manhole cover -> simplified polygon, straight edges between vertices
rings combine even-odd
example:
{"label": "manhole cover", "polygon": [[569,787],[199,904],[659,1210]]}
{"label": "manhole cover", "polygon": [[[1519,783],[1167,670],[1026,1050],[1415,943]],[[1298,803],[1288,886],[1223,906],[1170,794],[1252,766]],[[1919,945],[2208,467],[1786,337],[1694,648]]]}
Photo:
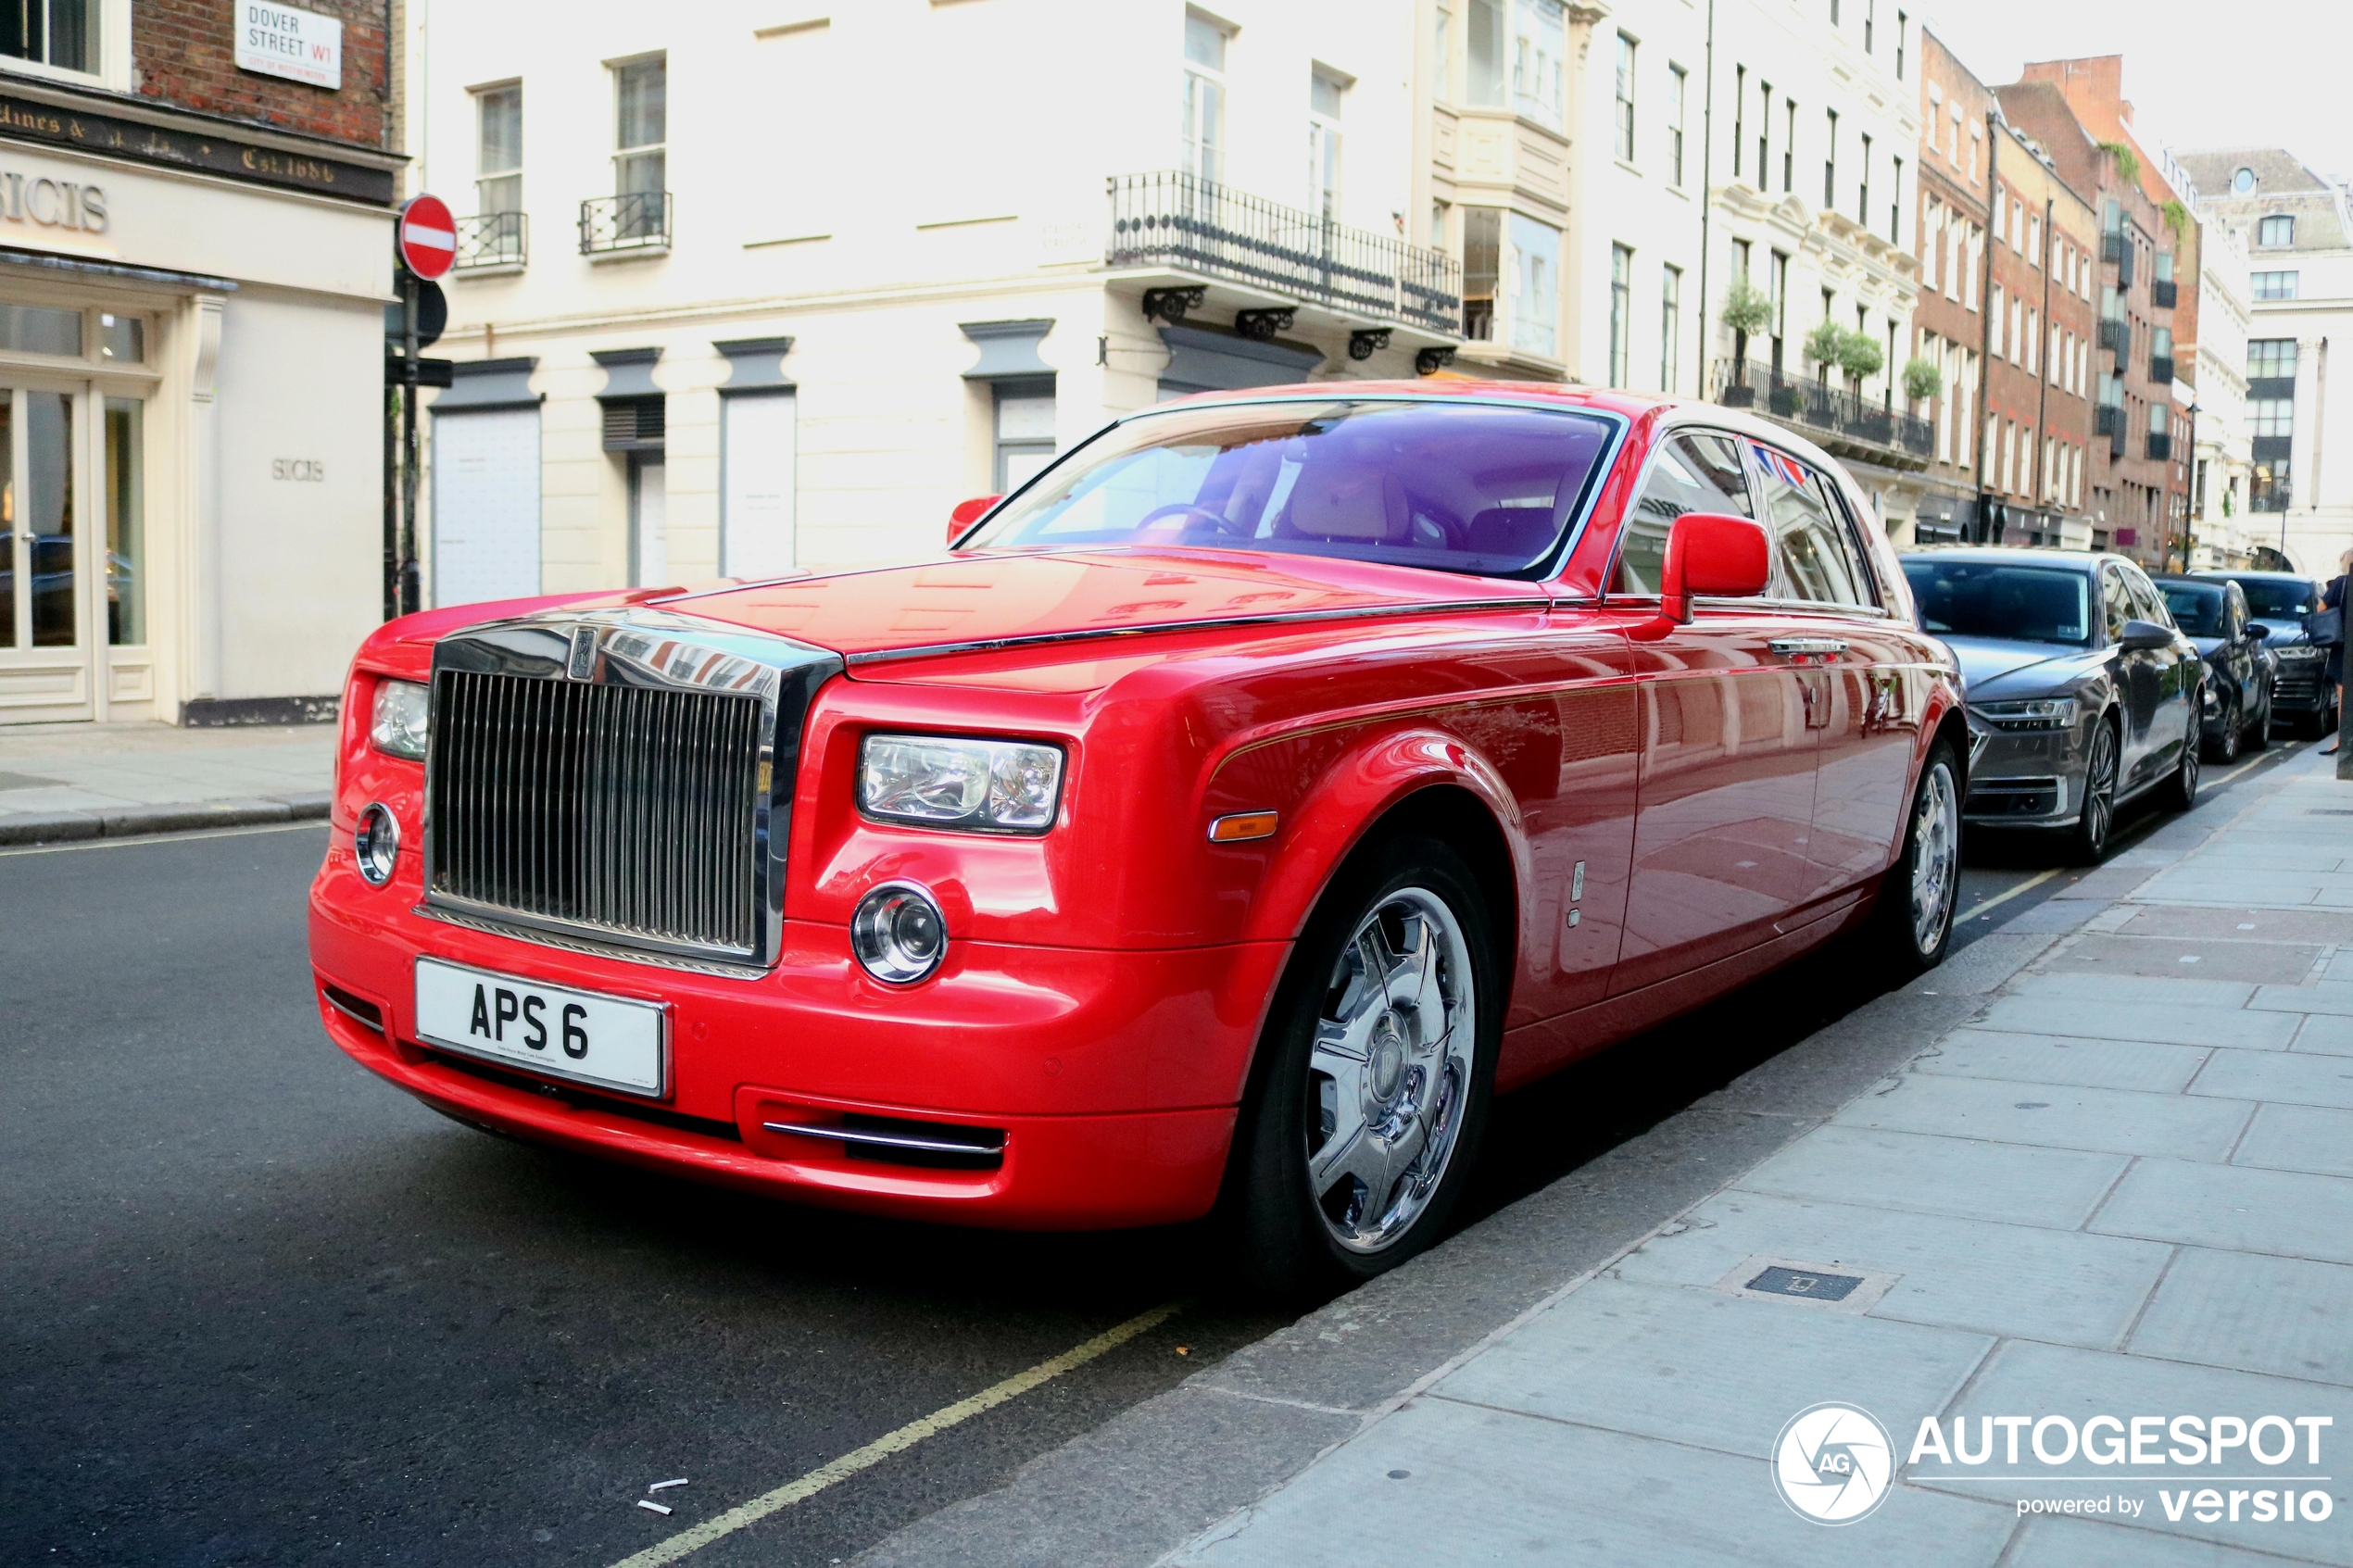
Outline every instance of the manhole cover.
{"label": "manhole cover", "polygon": [[1863,1284],[1862,1276],[1830,1273],[1806,1273],[1777,1265],[1768,1267],[1747,1282],[1745,1289],[1761,1293],[1829,1301],[1843,1301]]}

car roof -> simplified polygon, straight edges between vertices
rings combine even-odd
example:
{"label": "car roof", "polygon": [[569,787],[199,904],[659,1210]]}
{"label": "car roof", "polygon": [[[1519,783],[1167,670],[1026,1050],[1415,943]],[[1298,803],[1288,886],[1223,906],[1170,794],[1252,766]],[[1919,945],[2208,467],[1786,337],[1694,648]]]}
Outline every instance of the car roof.
{"label": "car roof", "polygon": [[2133,565],[2128,558],[2107,554],[2061,549],[1989,546],[1916,546],[1898,553],[1902,559],[1957,559],[1999,563],[2016,563],[2090,571],[2105,560]]}
{"label": "car roof", "polygon": [[2227,580],[2236,582],[2251,580],[2287,582],[2309,583],[2318,580],[2307,574],[2290,571],[2261,571],[2249,569],[2205,569],[2189,575],[2200,578]]}

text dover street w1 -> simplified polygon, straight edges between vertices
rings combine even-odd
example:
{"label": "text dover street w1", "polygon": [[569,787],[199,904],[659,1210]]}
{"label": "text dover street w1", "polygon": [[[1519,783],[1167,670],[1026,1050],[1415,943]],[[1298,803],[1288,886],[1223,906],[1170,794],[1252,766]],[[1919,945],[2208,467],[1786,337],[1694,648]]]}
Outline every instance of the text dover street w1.
{"label": "text dover street w1", "polygon": [[237,0],[234,58],[237,68],[338,91],[342,88],[342,21],[333,18],[265,0]]}

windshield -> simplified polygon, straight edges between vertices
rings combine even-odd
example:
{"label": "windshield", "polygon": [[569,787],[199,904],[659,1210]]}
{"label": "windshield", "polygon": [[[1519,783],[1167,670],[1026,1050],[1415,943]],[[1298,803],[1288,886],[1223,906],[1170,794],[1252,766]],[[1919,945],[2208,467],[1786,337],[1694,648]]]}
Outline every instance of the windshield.
{"label": "windshield", "polygon": [[2320,591],[2316,584],[2305,581],[2287,579],[2236,578],[2247,601],[2249,614],[2258,619],[2293,621],[2319,608]]}
{"label": "windshield", "polygon": [[963,547],[987,549],[1175,545],[1332,557],[1491,575],[1519,574],[1543,564],[1578,510],[1610,438],[1610,421],[1586,414],[1458,402],[1391,402],[1331,400],[1182,408],[1130,420],[1079,449],[1012,500]]}
{"label": "windshield", "polygon": [[1914,556],[1903,563],[1924,628],[1934,633],[2089,646],[2094,620],[2090,601],[2091,574],[2063,568]]}
{"label": "windshield", "polygon": [[2224,593],[2220,587],[2192,585],[2168,582],[2158,584],[2167,606],[2180,630],[2193,636],[2221,636],[2224,628]]}

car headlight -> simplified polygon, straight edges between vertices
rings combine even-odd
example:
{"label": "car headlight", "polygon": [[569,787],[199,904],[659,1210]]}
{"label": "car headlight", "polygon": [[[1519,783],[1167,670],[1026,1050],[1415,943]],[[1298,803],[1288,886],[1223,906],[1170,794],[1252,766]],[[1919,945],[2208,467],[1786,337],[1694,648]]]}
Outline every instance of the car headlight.
{"label": "car headlight", "polygon": [[422,684],[386,679],[376,683],[370,732],[371,742],[377,749],[392,756],[421,760],[425,755],[429,723],[429,688]]}
{"label": "car headlight", "polygon": [[2309,645],[2296,645],[2274,649],[2280,659],[2296,660],[2316,660],[2325,657],[2323,649]]}
{"label": "car headlight", "polygon": [[1051,825],[1057,809],[1063,755],[1060,747],[1034,743],[900,734],[870,734],[862,743],[858,802],[866,814],[891,821],[965,830],[1040,834]]}
{"label": "car headlight", "polygon": [[2080,704],[2070,696],[1983,703],[1972,705],[1974,710],[1997,728],[2007,732],[2063,730],[2071,727],[2079,715]]}

